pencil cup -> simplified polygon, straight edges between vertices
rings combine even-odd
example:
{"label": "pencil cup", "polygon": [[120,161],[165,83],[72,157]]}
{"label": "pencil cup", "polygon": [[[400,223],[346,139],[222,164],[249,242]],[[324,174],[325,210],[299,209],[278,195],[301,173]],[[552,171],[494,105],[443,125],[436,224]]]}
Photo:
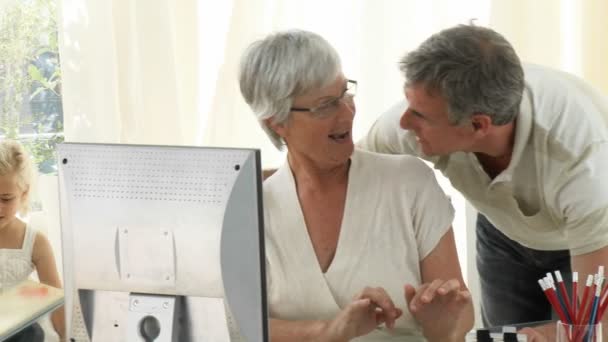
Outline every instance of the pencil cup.
{"label": "pencil cup", "polygon": [[600,323],[593,325],[575,325],[562,323],[561,321],[558,321],[556,325],[556,342],[602,342],[602,324]]}

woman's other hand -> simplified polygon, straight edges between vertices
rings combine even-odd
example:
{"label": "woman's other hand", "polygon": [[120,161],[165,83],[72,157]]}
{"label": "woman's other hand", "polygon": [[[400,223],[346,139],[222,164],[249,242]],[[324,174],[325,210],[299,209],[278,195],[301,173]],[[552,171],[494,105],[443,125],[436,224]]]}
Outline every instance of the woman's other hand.
{"label": "woman's other hand", "polygon": [[470,306],[472,305],[471,296],[468,290],[461,286],[460,282],[456,279],[451,279],[447,281],[440,279],[436,279],[430,283],[426,283],[422,285],[417,289],[410,285],[405,285],[404,291],[409,310],[414,317],[422,327],[424,336],[431,342],[436,341],[463,341],[466,331],[461,331],[461,320],[466,316]]}

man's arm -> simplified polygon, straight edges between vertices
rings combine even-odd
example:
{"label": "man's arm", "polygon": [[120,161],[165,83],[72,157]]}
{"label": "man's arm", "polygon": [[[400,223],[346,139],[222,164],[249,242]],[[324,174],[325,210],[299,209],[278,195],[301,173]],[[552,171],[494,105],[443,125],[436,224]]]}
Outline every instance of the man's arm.
{"label": "man's arm", "polygon": [[[572,270],[577,272],[584,277],[590,274],[596,274],[598,271],[598,266],[608,266],[608,245],[595,251],[588,253],[580,255],[572,256],[571,259]],[[608,315],[604,315],[602,321],[605,328],[608,323]],[[579,286],[579,298],[582,298],[582,293],[584,286]],[[607,281],[604,279],[604,283]]]}
{"label": "man's arm", "polygon": [[277,170],[276,168],[273,168],[269,169],[263,169],[262,172],[263,180],[265,180],[275,173]]}
{"label": "man's arm", "polygon": [[410,132],[403,130],[400,126],[400,119],[407,107],[407,102],[402,99],[382,114],[377,119],[368,132],[367,135],[357,142],[357,146],[362,149],[374,152],[392,154],[409,154],[416,155],[416,143],[414,135]]}
{"label": "man's arm", "polygon": [[589,274],[595,274],[598,270],[598,266],[608,266],[608,245],[595,251],[588,253],[580,255],[571,256],[572,270],[577,272],[584,277]]}

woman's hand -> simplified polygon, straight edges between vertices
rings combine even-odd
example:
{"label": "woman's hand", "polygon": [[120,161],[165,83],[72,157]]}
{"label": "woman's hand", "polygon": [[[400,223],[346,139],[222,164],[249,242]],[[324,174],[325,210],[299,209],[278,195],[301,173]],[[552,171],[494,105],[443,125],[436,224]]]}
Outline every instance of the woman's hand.
{"label": "woman's hand", "polygon": [[402,310],[396,307],[390,297],[384,289],[379,287],[375,288],[367,287],[360,293],[354,297],[352,302],[347,306],[332,320],[327,323],[324,341],[340,342],[344,341],[348,341],[354,338],[368,334],[381,324],[385,322],[388,328],[394,328],[395,320],[402,315]]}
{"label": "woman's hand", "polygon": [[426,283],[422,285],[417,289],[410,285],[405,285],[404,291],[409,310],[413,316],[421,326],[425,337],[430,341],[464,341],[464,338],[469,328],[465,327],[468,317],[472,303],[470,294],[466,288],[462,287],[459,281],[455,279],[444,281],[440,279],[436,279],[430,283]]}

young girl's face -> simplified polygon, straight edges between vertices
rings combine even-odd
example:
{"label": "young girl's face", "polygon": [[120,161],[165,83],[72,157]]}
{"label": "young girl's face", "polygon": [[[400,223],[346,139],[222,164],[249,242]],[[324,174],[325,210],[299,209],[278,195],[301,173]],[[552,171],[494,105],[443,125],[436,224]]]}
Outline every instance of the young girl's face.
{"label": "young girl's face", "polygon": [[14,174],[9,174],[5,175],[0,175],[0,230],[4,229],[14,220],[19,209],[21,208],[26,191],[19,188],[17,181],[17,176]]}

